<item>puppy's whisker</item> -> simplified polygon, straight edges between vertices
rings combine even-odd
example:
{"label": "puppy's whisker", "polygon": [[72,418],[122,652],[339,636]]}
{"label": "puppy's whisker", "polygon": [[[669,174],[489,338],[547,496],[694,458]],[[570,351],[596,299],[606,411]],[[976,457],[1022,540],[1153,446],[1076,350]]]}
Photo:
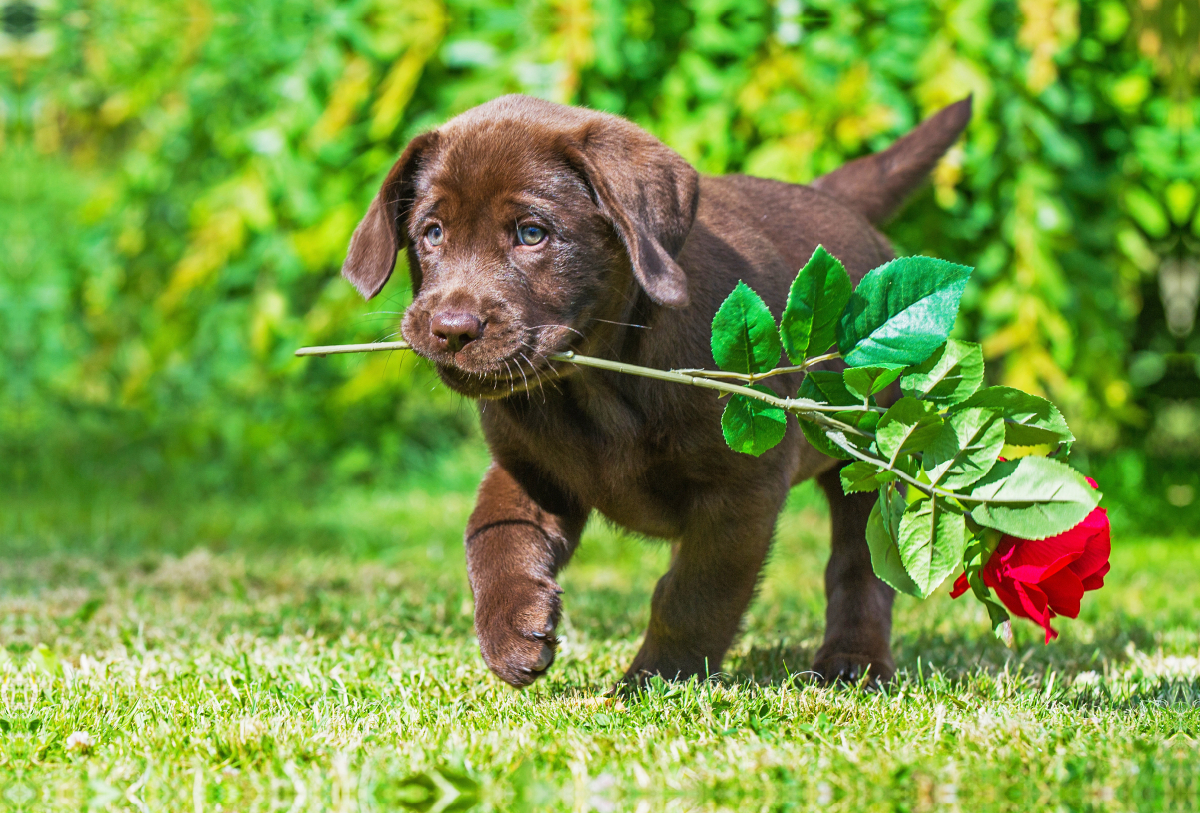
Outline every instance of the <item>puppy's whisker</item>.
{"label": "puppy's whisker", "polygon": [[[520,357],[526,361],[529,365],[531,370],[534,374],[538,385],[542,395],[543,403],[545,403],[545,397],[544,390],[542,387],[541,375],[536,366],[524,353],[519,353]],[[531,400],[531,393],[528,385],[528,381],[526,380],[527,393],[528,393]],[[518,361],[518,369],[520,369],[520,365]]]}
{"label": "puppy's whisker", "polygon": [[548,328],[559,328],[573,332],[580,336],[582,338],[586,338],[583,333],[578,330],[565,325],[557,324],[547,324],[543,325],[531,326],[531,329]]}
{"label": "puppy's whisker", "polygon": [[525,390],[527,394],[529,390],[529,383],[527,378],[520,364],[519,360],[513,359],[518,371],[521,374],[525,384]]}
{"label": "puppy's whisker", "polygon": [[513,375],[511,368],[507,359],[504,360],[504,361],[509,379],[510,379],[510,396],[515,390],[515,378]]}
{"label": "puppy's whisker", "polygon": [[633,323],[610,320],[605,319],[593,318],[592,321],[596,321],[614,325],[625,326],[642,329],[652,329],[650,326],[634,324]]}
{"label": "puppy's whisker", "polygon": [[[359,317],[352,320],[354,325],[367,325],[367,323],[376,323],[381,321],[385,321],[389,323],[389,325],[395,325],[396,323],[394,319],[382,317],[371,317]],[[374,326],[374,324],[370,324],[369,326]]]}
{"label": "puppy's whisker", "polygon": [[[559,371],[550,360],[543,351],[533,350],[535,358],[539,359],[545,363],[545,367],[556,377],[549,380],[555,391],[562,393],[558,385],[558,377]],[[543,389],[543,397],[546,396]]]}

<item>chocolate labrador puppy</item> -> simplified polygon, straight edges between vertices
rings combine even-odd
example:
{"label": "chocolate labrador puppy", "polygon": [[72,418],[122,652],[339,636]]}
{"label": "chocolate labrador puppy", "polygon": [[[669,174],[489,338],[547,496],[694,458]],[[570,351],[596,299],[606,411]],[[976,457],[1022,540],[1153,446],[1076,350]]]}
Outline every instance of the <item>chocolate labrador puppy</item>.
{"label": "chocolate labrador puppy", "polygon": [[[723,403],[710,391],[549,361],[548,355],[567,350],[657,368],[713,368],[709,341],[712,316],[740,278],[760,294],[778,318],[795,275],[820,243],[843,262],[854,280],[894,256],[886,239],[872,226],[892,214],[961,133],[970,116],[970,98],[944,109],[883,152],[850,163],[806,186],[742,176],[706,177],[649,133],[620,117],[509,95],[470,110],[407,145],[352,238],[342,274],[368,299],[380,292],[404,250],[415,296],[402,321],[403,335],[453,389],[477,401],[492,457],[464,536],[476,607],[475,624],[483,658],[495,673],[514,686],[529,685],[553,662],[561,603],[556,573],[568,563],[592,510],[633,532],[674,542],[674,560],[654,591],[649,628],[625,679],[684,678],[718,671],[753,595],[781,508],[792,485],[815,476],[831,503],[832,553],[826,572],[826,632],[812,668],[827,680],[886,679],[895,671],[889,643],[893,592],[873,574],[864,532],[874,495],[842,493],[836,461],[810,448],[793,420],[782,443],[758,458],[728,449],[719,426]],[[782,375],[768,381],[779,396],[794,396],[800,379]]]}

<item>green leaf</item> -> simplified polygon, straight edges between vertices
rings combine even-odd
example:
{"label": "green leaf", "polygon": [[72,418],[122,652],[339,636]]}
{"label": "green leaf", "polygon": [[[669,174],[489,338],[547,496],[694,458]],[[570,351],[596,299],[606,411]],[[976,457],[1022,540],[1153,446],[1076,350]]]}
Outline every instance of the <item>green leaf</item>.
{"label": "green leaf", "polygon": [[979,387],[983,381],[984,363],[981,346],[977,344],[950,339],[924,362],[909,369],[901,380],[901,389],[904,394],[945,406],[952,405],[967,400]]}
{"label": "green leaf", "polygon": [[874,436],[879,420],[879,414],[875,412],[854,411],[832,413],[832,417],[851,427],[858,428],[863,434],[838,430],[827,430],[827,434],[834,435],[863,452],[874,453]]}
{"label": "green leaf", "polygon": [[901,454],[922,450],[937,438],[944,422],[935,405],[909,397],[904,397],[891,406],[881,419],[876,430],[876,441],[879,449],[892,465]]}
{"label": "green leaf", "polygon": [[[982,597],[977,594],[987,610],[993,631],[998,639],[1003,640],[1011,649],[1012,643],[1011,629],[1004,626],[1011,621],[1008,611],[999,600],[991,596],[990,592]],[[987,585],[983,585],[981,576],[977,575],[972,579],[968,579],[974,593],[977,583],[985,589]]]}
{"label": "green leaf", "polygon": [[739,281],[736,287],[719,309],[713,319],[711,345],[714,359],[720,369],[744,374],[765,372],[775,368],[780,363],[781,351],[780,340],[773,317],[763,300],[743,282]]}
{"label": "green leaf", "polygon": [[953,510],[942,497],[921,500],[909,506],[900,521],[897,540],[902,563],[919,592],[919,597],[926,598],[940,585],[949,574],[961,566],[963,554],[968,540],[964,515]]}
{"label": "green leaf", "polygon": [[996,462],[1005,442],[1004,424],[998,412],[990,409],[972,408],[953,412],[947,416],[938,434],[924,451],[923,466],[933,484],[952,489],[968,486],[983,477]]}
{"label": "green leaf", "polygon": [[881,391],[898,378],[903,370],[903,365],[883,365],[877,366],[847,368],[843,374],[845,388],[861,402],[865,401],[868,397]]}
{"label": "green leaf", "polygon": [[[797,393],[798,397],[836,406],[860,406],[863,402],[851,394],[846,388],[840,373],[829,371],[810,371],[805,376]],[[801,419],[801,428],[810,444],[823,453],[835,458],[849,460],[854,458],[829,440],[824,427],[809,420]],[[873,435],[878,419],[878,413],[857,411],[834,413],[830,416]],[[872,439],[855,435],[838,433],[843,438],[858,448],[869,449]]]}
{"label": "green leaf", "polygon": [[[881,416],[877,411],[849,411],[833,413],[833,417],[845,423],[855,427],[872,436],[875,434]],[[860,436],[854,436],[856,444],[866,448],[873,442],[874,438],[864,438]]]}
{"label": "green leaf", "polygon": [[971,516],[979,524],[1022,539],[1035,540],[1057,535],[1077,525],[1098,503],[1102,495],[1079,473],[1057,460],[1030,455],[1019,460],[999,463],[971,489],[970,499],[984,501],[972,510]]}
{"label": "green leaf", "polygon": [[829,398],[825,393],[818,385],[813,377],[813,373],[809,371],[802,380],[797,393],[797,397],[804,398],[821,403],[829,403]]}
{"label": "green leaf", "polygon": [[857,397],[847,389],[842,374],[837,372],[813,370],[808,372],[802,382],[797,396],[838,406],[858,406],[862,404],[862,398]]}
{"label": "green leaf", "polygon": [[905,499],[891,486],[880,489],[879,497],[869,516],[866,528],[866,538],[870,552],[872,567],[878,577],[899,592],[919,597],[920,590],[909,575],[902,562],[897,541],[899,523],[905,511]]}
{"label": "green leaf", "polygon": [[808,356],[821,354],[834,343],[837,322],[851,294],[852,283],[842,264],[819,244],[812,256],[798,274],[791,287],[786,307],[782,316],[780,330],[783,346],[794,365],[802,364]]}
{"label": "green leaf", "polygon": [[801,417],[799,421],[804,436],[815,449],[828,456],[842,460],[854,460],[853,456],[848,453],[829,440],[822,426]]}
{"label": "green leaf", "polygon": [[865,492],[877,490],[886,483],[898,480],[898,475],[893,472],[880,469],[875,466],[864,461],[857,461],[840,469],[840,477],[844,493]]}
{"label": "green leaf", "polygon": [[[731,449],[738,452],[759,456],[779,443],[785,435],[787,423],[787,413],[779,407],[742,395],[733,395],[722,413],[722,427],[724,438]],[[770,394],[774,394],[763,385],[755,385],[754,389]]]}
{"label": "green leaf", "polygon": [[961,296],[972,268],[927,257],[909,257],[894,260],[869,272],[862,280],[850,298],[838,324],[837,343],[846,364],[853,367],[886,364],[912,365],[925,361],[947,338],[957,315]]}
{"label": "green leaf", "polygon": [[1006,443],[1019,446],[1066,443],[1076,440],[1061,413],[1050,401],[1010,387],[994,386],[977,392],[963,404],[961,408],[984,407],[998,410],[1005,422]]}

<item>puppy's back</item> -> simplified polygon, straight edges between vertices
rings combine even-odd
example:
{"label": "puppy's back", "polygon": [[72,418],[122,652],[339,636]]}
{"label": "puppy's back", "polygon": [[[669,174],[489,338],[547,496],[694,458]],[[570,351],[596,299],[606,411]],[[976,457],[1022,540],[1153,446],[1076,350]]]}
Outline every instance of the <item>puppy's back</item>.
{"label": "puppy's back", "polygon": [[856,282],[865,272],[894,257],[888,241],[864,216],[841,201],[813,187],[742,175],[704,178],[701,208],[714,205],[737,208],[742,227],[754,230],[769,240],[793,275],[810,257],[819,243],[841,260]]}

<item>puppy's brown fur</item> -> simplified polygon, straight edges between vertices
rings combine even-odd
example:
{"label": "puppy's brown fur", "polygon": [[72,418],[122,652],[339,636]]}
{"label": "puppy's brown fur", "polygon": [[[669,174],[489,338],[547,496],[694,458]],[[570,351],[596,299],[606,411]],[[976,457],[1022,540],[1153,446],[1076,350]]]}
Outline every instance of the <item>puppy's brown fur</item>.
{"label": "puppy's brown fur", "polygon": [[[807,187],[742,176],[701,177],[685,160],[640,128],[617,117],[513,95],[484,104],[413,140],[392,169],[352,240],[343,273],[369,299],[385,285],[400,249],[407,252],[415,299],[403,317],[403,334],[417,352],[434,362],[447,385],[479,401],[483,427],[493,458],[466,531],[469,576],[476,602],[476,627],[484,660],[512,685],[528,685],[550,666],[561,605],[556,573],[569,561],[592,509],[634,532],[675,541],[673,563],[655,588],[649,629],[626,677],[703,675],[718,670],[755,589],[779,511],[792,484],[816,476],[831,504],[833,547],[826,574],[827,629],[813,669],[828,679],[855,679],[865,671],[885,680],[894,670],[889,643],[893,592],[873,575],[864,536],[872,495],[843,495],[834,461],[809,447],[793,420],[782,443],[759,458],[731,452],[721,436],[722,402],[705,390],[547,361],[547,355],[567,349],[655,368],[711,368],[710,327],[713,314],[740,278],[753,287],[779,316],[792,278],[820,243],[841,260],[855,280],[894,256],[885,238],[871,226],[893,212],[958,136],[970,116],[970,99],[944,109],[886,151],[848,164]],[[779,395],[794,395],[800,380],[782,375],[768,381]]]}

